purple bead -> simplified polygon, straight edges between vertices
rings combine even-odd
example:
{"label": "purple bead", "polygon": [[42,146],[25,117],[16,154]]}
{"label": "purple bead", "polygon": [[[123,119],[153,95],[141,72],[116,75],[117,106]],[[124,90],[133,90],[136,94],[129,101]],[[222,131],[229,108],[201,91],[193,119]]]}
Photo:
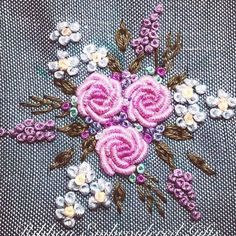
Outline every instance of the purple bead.
{"label": "purple bead", "polygon": [[156,72],[159,76],[164,77],[165,76],[167,72],[165,68],[161,67],[160,67],[156,69]]}
{"label": "purple bead", "polygon": [[151,134],[152,136],[155,131],[155,128],[146,128],[145,132]]}
{"label": "purple bead", "polygon": [[184,192],[180,189],[176,189],[175,188],[174,193],[175,198],[180,199],[184,197],[185,196]]}
{"label": "purple bead", "polygon": [[193,178],[192,174],[189,172],[185,172],[184,175],[184,179],[188,182],[192,182]]}
{"label": "purple bead", "polygon": [[0,128],[0,137],[5,137],[7,134],[6,130],[4,128]]}
{"label": "purple bead", "polygon": [[119,120],[123,121],[127,119],[127,114],[123,112],[120,112],[119,116]]}
{"label": "purple bead", "polygon": [[202,217],[201,213],[199,211],[195,210],[191,212],[191,218],[195,221],[199,221]]}
{"label": "purple bead", "polygon": [[144,175],[140,174],[139,174],[136,179],[136,180],[138,184],[142,184],[146,181],[146,177]]}
{"label": "purple bead", "polygon": [[35,136],[30,135],[26,137],[26,141],[29,143],[33,143],[37,140]]}
{"label": "purple bead", "polygon": [[127,105],[123,105],[121,109],[123,112],[127,113],[128,109],[128,106]]}
{"label": "purple bead", "polygon": [[151,54],[153,51],[153,47],[151,45],[147,45],[146,47],[145,45],[145,51],[147,54]]}
{"label": "purple bead", "polygon": [[21,132],[23,132],[25,127],[25,125],[23,124],[17,124],[15,127],[16,131]]}
{"label": "purple bead", "polygon": [[151,26],[152,30],[153,30],[157,31],[160,27],[160,23],[158,22],[153,22]]}
{"label": "purple bead", "polygon": [[192,211],[195,210],[196,207],[196,203],[193,201],[189,201],[187,205],[187,209],[188,211]]}
{"label": "purple bead", "polygon": [[61,109],[65,112],[70,110],[71,106],[70,102],[63,102],[61,105]]}
{"label": "purple bead", "polygon": [[19,134],[18,134],[16,138],[18,140],[16,141],[22,142],[26,141],[26,136],[27,138],[26,134],[22,133],[21,133]]}
{"label": "purple bead", "polygon": [[149,37],[146,36],[142,38],[142,42],[141,42],[143,46],[150,44],[149,43]]}
{"label": "purple bead", "polygon": [[55,121],[53,120],[49,120],[45,122],[46,128],[49,130],[53,130],[55,127]]}
{"label": "purple bead", "polygon": [[175,183],[177,188],[182,188],[183,184],[185,183],[185,179],[183,178],[178,178]]}
{"label": "purple bead", "polygon": [[160,41],[157,39],[153,39],[150,43],[150,45],[154,48],[158,48],[160,45]]}
{"label": "purple bead", "polygon": [[43,122],[37,122],[37,124],[36,122],[34,126],[36,131],[40,131],[44,130],[46,126],[45,125]]}
{"label": "purple bead", "polygon": [[158,37],[156,31],[155,30],[151,30],[148,35],[150,37],[148,38],[155,39]]}
{"label": "purple bead", "polygon": [[173,183],[175,183],[177,179],[173,174],[172,172],[170,175],[169,173],[168,180],[169,181]]}
{"label": "purple bead", "polygon": [[123,71],[122,74],[122,78],[125,79],[129,79],[131,75],[132,74],[128,71]]}
{"label": "purple bead", "polygon": [[53,141],[56,137],[56,136],[54,132],[47,131],[46,133],[45,131],[45,137],[48,142],[49,142]]}
{"label": "purple bead", "polygon": [[122,121],[121,125],[126,128],[127,128],[132,125],[130,123],[128,120],[123,120],[125,121]]}
{"label": "purple bead", "polygon": [[27,136],[34,136],[35,134],[35,129],[32,127],[25,127],[24,131]]}
{"label": "purple bead", "polygon": [[35,121],[33,120],[35,119],[27,119],[23,122],[25,126],[30,127],[34,126]]}
{"label": "purple bead", "polygon": [[182,177],[183,175],[183,170],[179,169],[175,169],[173,172],[173,176],[176,177]]}
{"label": "purple bead", "polygon": [[138,45],[140,46],[136,47],[135,52],[137,54],[141,54],[144,50],[144,49],[143,45]]}
{"label": "purple bead", "polygon": [[121,73],[117,72],[113,72],[111,78],[115,80],[120,81],[121,79]]}
{"label": "purple bead", "polygon": [[129,79],[124,79],[121,81],[121,85],[122,89],[125,89],[133,82]]}
{"label": "purple bead", "polygon": [[151,22],[150,19],[144,19],[142,22],[142,26],[144,27],[148,27],[147,28],[151,26]]}
{"label": "purple bead", "polygon": [[182,197],[184,198],[179,199],[179,201],[180,205],[185,206],[187,206],[189,202],[189,200],[187,196]]}
{"label": "purple bead", "polygon": [[153,139],[151,135],[147,133],[146,132],[143,136],[143,140],[144,139],[146,143],[150,144],[151,143]]}
{"label": "purple bead", "polygon": [[114,116],[112,122],[114,122],[112,123],[116,125],[120,124],[121,120],[120,120],[119,116]]}
{"label": "purple bead", "polygon": [[92,118],[89,117],[85,117],[85,122],[88,124],[94,123],[93,122]]}
{"label": "purple bead", "polygon": [[159,14],[157,13],[152,13],[150,16],[151,23],[152,22],[154,22],[158,20],[159,16]]}
{"label": "purple bead", "polygon": [[182,189],[187,192],[191,191],[192,189],[192,185],[190,183],[186,182],[184,182],[182,186]]}
{"label": "purple bead", "polygon": [[160,3],[155,7],[154,11],[160,15],[163,13],[164,7],[163,9],[163,5],[164,4]]}
{"label": "purple bead", "polygon": [[142,39],[139,37],[140,38],[133,39],[131,42],[131,47],[135,48],[139,46],[141,43]]}
{"label": "purple bead", "polygon": [[157,125],[155,128],[156,131],[160,133],[164,132],[165,128],[165,125],[161,124],[162,125]]}
{"label": "purple bead", "polygon": [[163,137],[162,136],[159,132],[154,132],[153,137],[153,139],[157,141],[161,141]]}
{"label": "purple bead", "polygon": [[85,140],[86,139],[89,137],[89,132],[90,131],[86,130],[85,131],[81,133],[81,138]]}
{"label": "purple bead", "polygon": [[143,28],[145,27],[141,28],[140,32],[140,36],[143,37],[147,36],[149,34],[150,30],[147,28]]}
{"label": "purple bead", "polygon": [[46,139],[45,138],[44,132],[40,131],[37,131],[35,135],[35,136],[38,141],[42,141]]}
{"label": "purple bead", "polygon": [[13,138],[14,138],[19,134],[16,129],[10,129],[8,132],[10,137]]}
{"label": "purple bead", "polygon": [[170,193],[174,193],[175,187],[173,183],[167,183],[167,191]]}
{"label": "purple bead", "polygon": [[138,76],[135,74],[131,74],[130,78],[132,82],[134,82],[138,80]]}

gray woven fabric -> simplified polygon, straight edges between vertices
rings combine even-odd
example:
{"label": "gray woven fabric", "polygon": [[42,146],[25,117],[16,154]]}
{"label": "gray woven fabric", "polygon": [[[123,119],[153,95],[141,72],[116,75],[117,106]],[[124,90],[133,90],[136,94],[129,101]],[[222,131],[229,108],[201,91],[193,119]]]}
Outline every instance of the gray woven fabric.
{"label": "gray woven fabric", "polygon": [[[149,14],[156,4],[155,0],[84,1],[68,0],[30,0],[1,0],[1,34],[1,47],[0,126],[9,128],[31,116],[30,111],[19,107],[17,103],[27,100],[29,95],[38,95],[49,94],[64,97],[52,84],[50,77],[36,73],[46,69],[47,62],[56,58],[56,51],[59,44],[49,42],[48,35],[59,21],[79,21],[82,25],[83,38],[80,44],[69,44],[68,51],[72,54],[79,54],[83,46],[91,42],[105,46],[122,60],[123,64],[127,65],[135,55],[130,48],[124,56],[119,53],[114,42],[114,34],[121,18],[124,18],[131,33],[136,37],[141,19]],[[203,233],[209,226],[213,228],[216,235],[234,236],[236,231],[235,212],[235,118],[229,121],[216,121],[208,118],[204,124],[194,135],[194,141],[178,142],[166,140],[174,152],[177,166],[190,171],[195,175],[195,181],[194,186],[198,193],[197,202],[204,219],[199,223],[192,223],[188,214],[168,195],[168,203],[165,208],[166,212],[166,218],[162,220],[156,212],[151,217],[138,199],[134,188],[128,182],[124,182],[127,192],[123,215],[119,215],[113,206],[108,210],[100,209],[96,212],[86,211],[85,215],[76,225],[73,231],[77,236],[89,227],[90,223],[96,224],[98,230],[110,231],[118,223],[118,231],[130,231],[147,230],[153,224],[152,231],[175,231],[183,225],[180,235],[215,235],[211,234],[194,233],[197,229]],[[39,143],[33,145],[19,144],[14,140],[8,138],[1,140],[0,185],[0,236],[21,235],[25,226],[31,224],[35,231],[43,226],[49,230],[56,222],[55,231],[67,232],[62,225],[54,219],[54,201],[56,196],[65,195],[67,179],[65,168],[49,172],[48,167],[57,153],[69,147],[75,147],[78,151],[72,163],[79,162],[81,141],[60,135],[56,141],[50,144]],[[236,81],[235,52],[236,5],[234,0],[203,0],[199,1],[175,0],[165,2],[165,12],[162,18],[162,39],[168,31],[175,32],[179,31],[183,34],[184,50],[178,58],[173,73],[180,72],[188,68],[190,77],[205,83],[210,89],[207,94],[215,95],[218,89],[222,88],[235,95]],[[203,155],[209,164],[215,168],[217,172],[216,177],[208,177],[188,162],[185,154],[189,149]],[[161,189],[164,190],[168,170],[165,164],[157,159],[152,146],[146,163],[151,173],[159,176]],[[81,64],[79,76],[74,78],[75,82],[79,83],[87,76],[85,64]],[[96,155],[92,155],[88,158],[93,164],[99,176],[104,176],[99,169]],[[55,114],[48,114],[37,119],[42,120],[53,118]],[[70,122],[68,118],[58,121],[59,125]],[[144,64],[143,68],[151,63],[151,59],[147,59]],[[79,196],[83,204],[86,204],[85,198]],[[192,227],[196,227],[194,232],[188,233]],[[117,177],[109,180],[115,181]],[[155,235],[165,235],[160,233]]]}

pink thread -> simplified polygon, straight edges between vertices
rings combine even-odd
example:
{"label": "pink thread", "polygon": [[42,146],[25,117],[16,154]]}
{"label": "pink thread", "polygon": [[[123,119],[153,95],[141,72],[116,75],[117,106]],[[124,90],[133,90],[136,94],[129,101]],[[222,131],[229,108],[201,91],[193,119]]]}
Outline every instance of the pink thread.
{"label": "pink thread", "polygon": [[157,82],[153,77],[149,76],[144,76],[132,84],[125,90],[124,95],[125,99],[131,99],[128,106],[128,111],[127,113],[130,120],[139,122],[142,126],[150,128],[150,127],[154,127],[158,124],[166,120],[171,114],[173,110],[171,103],[171,96],[170,92],[167,87],[164,86]]}
{"label": "pink thread", "polygon": [[122,103],[123,99],[121,93],[121,87],[119,81],[109,79],[109,78],[102,74],[97,73],[93,73],[85,79],[85,81],[78,87],[76,92],[78,104],[78,109],[79,113],[83,116],[88,116],[99,123],[104,124],[108,121],[115,115],[120,112],[122,107]]}
{"label": "pink thread", "polygon": [[143,139],[136,129],[131,127],[125,128],[121,126],[112,126],[105,129],[104,128],[102,138],[97,141],[96,146],[96,150],[99,156],[100,160],[100,165],[104,172],[110,176],[112,176],[116,173],[121,174],[126,176],[131,174],[136,170],[136,165],[144,161],[147,155],[148,145]]}

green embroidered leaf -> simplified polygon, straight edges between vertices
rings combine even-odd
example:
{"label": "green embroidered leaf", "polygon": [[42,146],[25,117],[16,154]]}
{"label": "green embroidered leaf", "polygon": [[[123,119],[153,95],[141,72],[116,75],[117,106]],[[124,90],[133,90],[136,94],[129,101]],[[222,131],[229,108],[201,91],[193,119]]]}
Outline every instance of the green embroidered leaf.
{"label": "green embroidered leaf", "polygon": [[121,52],[125,52],[131,38],[131,34],[128,30],[123,20],[121,20],[119,29],[117,31],[115,35],[115,40],[118,47]]}
{"label": "green embroidered leaf", "polygon": [[121,183],[119,182],[117,182],[115,188],[113,192],[113,200],[117,208],[117,210],[121,215],[122,209],[122,205],[125,199],[126,195],[126,193]]}
{"label": "green embroidered leaf", "polygon": [[165,129],[163,133],[163,135],[171,139],[177,140],[178,141],[189,140],[193,138],[191,133],[186,129],[181,128],[175,125],[168,125]]}
{"label": "green embroidered leaf", "polygon": [[67,165],[69,163],[73,156],[74,152],[74,150],[72,149],[68,149],[58,154],[55,158],[53,162],[50,166],[50,170],[57,169],[55,168],[60,168]]}
{"label": "green embroidered leaf", "polygon": [[87,129],[87,126],[83,124],[78,122],[74,122],[74,123],[67,125],[63,127],[58,127],[57,129],[58,131],[63,133],[70,137],[76,137],[81,136],[79,135]]}

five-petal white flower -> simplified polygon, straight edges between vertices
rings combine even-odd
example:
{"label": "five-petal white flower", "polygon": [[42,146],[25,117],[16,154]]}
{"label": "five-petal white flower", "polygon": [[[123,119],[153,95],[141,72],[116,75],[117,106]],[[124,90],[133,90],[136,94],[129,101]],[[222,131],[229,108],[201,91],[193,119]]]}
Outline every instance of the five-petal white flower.
{"label": "five-petal white flower", "polygon": [[65,77],[65,72],[69,75],[71,76],[76,75],[79,71],[78,67],[79,63],[79,61],[78,57],[74,56],[70,57],[68,53],[65,51],[58,50],[57,53],[57,55],[58,61],[49,62],[48,65],[49,71],[54,72],[54,77],[58,79],[61,79]]}
{"label": "five-petal white flower", "polygon": [[57,208],[55,213],[58,220],[61,220],[65,227],[69,228],[73,228],[75,224],[76,219],[81,218],[85,211],[85,209],[80,203],[76,201],[76,196],[74,192],[69,192],[67,193],[66,193],[65,197],[57,197],[56,200],[56,206]]}
{"label": "five-petal white flower", "polygon": [[83,50],[83,52],[80,57],[83,62],[88,63],[87,66],[88,73],[89,72],[93,72],[97,70],[97,65],[101,68],[102,68],[106,67],[109,61],[107,55],[108,50],[104,47],[97,48],[94,44],[90,44],[86,46],[85,46]]}
{"label": "five-petal white flower", "polygon": [[66,22],[61,22],[57,24],[56,28],[57,29],[50,34],[50,39],[53,41],[59,40],[58,41],[61,45],[66,46],[70,41],[75,42],[79,42],[81,38],[81,33],[79,32],[80,28],[80,24],[78,22],[70,23],[70,24]]}
{"label": "five-petal white flower", "polygon": [[69,190],[78,191],[82,193],[84,195],[88,195],[90,192],[89,183],[91,183],[95,178],[95,171],[92,169],[90,164],[86,162],[82,162],[79,166],[71,166],[67,169],[67,173],[68,175],[71,179],[68,184],[68,188]]}
{"label": "five-petal white flower", "polygon": [[234,110],[230,108],[235,108],[236,106],[236,99],[235,97],[231,97],[230,94],[226,93],[224,90],[220,89],[218,91],[218,97],[210,96],[207,97],[206,100],[207,105],[211,108],[210,111],[210,117],[213,118],[219,118],[223,117],[224,119],[228,119],[232,118],[235,114]]}

